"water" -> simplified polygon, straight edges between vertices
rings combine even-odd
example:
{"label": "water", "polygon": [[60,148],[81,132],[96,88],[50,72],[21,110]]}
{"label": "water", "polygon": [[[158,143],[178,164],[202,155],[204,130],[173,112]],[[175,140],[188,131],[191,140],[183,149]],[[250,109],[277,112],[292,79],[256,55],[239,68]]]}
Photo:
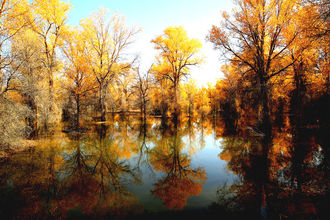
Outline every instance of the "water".
{"label": "water", "polygon": [[164,128],[159,119],[150,118],[147,126],[141,126],[138,120],[132,117],[127,120],[119,118],[104,124],[89,124],[90,130],[83,134],[62,132],[64,125],[58,125],[52,135],[41,135],[35,142],[35,147],[16,154],[0,164],[0,187],[1,195],[0,214],[6,219],[18,218],[31,219],[114,218],[127,218],[138,215],[152,217],[185,216],[217,218],[220,214],[224,219],[240,219],[244,216],[260,216],[261,211],[277,219],[294,219],[304,215],[308,219],[327,215],[325,207],[329,184],[328,167],[328,139],[325,131],[309,131],[301,147],[292,147],[292,134],[284,132],[277,132],[272,139],[271,150],[266,158],[263,153],[263,142],[259,138],[244,135],[236,136],[224,135],[223,125],[212,119],[191,121],[184,121],[177,125],[169,124]]}

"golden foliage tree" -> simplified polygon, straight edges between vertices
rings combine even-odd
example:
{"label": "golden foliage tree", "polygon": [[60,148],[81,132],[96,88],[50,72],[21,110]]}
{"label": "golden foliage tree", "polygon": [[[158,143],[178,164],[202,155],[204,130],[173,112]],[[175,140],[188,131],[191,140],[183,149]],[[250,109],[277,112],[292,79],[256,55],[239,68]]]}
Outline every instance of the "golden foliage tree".
{"label": "golden foliage tree", "polygon": [[88,57],[87,43],[82,39],[82,34],[80,30],[76,30],[70,32],[66,35],[64,44],[63,51],[67,59],[67,66],[65,72],[65,77],[67,86],[70,91],[73,95],[76,103],[75,124],[76,127],[79,128],[79,120],[81,113],[81,107],[82,99],[87,98],[90,92],[97,88],[96,83],[92,74],[92,70],[88,63],[87,57]]}
{"label": "golden foliage tree", "polygon": [[132,27],[127,27],[122,16],[115,14],[109,18],[107,11],[101,10],[87,18],[82,20],[81,26],[82,25],[84,32],[84,40],[88,42],[89,58],[89,64],[92,68],[93,74],[98,84],[100,117],[101,121],[105,121],[106,113],[106,109],[105,100],[109,84],[113,82],[119,74],[131,67],[131,63],[122,61],[124,60],[123,53],[127,47],[133,43],[133,38],[138,32],[138,30]]}
{"label": "golden foliage tree", "polygon": [[28,24],[27,20],[28,14],[28,5],[27,1],[11,0],[0,0],[0,20],[1,24],[0,31],[0,96],[2,96],[9,90],[15,89],[11,85],[11,80],[15,78],[19,65],[17,64],[11,67],[11,65],[18,54],[14,53],[10,50],[11,41],[16,35],[22,31],[24,27]]}
{"label": "golden foliage tree", "polygon": [[258,91],[260,98],[260,117],[263,131],[267,137],[271,135],[269,96],[271,89],[271,85],[270,80],[274,77],[284,73],[291,66],[296,62],[287,58],[288,54],[288,48],[297,40],[300,33],[300,29],[294,21],[297,17],[298,13],[302,6],[295,1],[287,0],[266,0],[258,1],[259,0],[248,1],[242,0],[237,2],[237,8],[231,17],[226,13],[223,14],[223,21],[220,27],[213,26],[208,37],[209,41],[213,43],[215,48],[223,50],[227,54],[229,54],[229,60],[240,65],[240,72],[241,76],[247,78],[255,83],[254,85]]}
{"label": "golden foliage tree", "polygon": [[44,1],[42,0],[34,0],[31,5],[31,20],[30,24],[32,29],[36,32],[42,45],[42,52],[41,62],[44,69],[47,80],[48,86],[48,97],[46,117],[45,124],[46,129],[54,120],[49,117],[54,115],[55,108],[54,103],[54,78],[55,74],[58,70],[59,65],[58,64],[59,62],[56,55],[57,48],[62,44],[62,38],[64,35],[66,27],[67,13],[72,6],[59,0]]}
{"label": "golden foliage tree", "polygon": [[182,78],[183,77],[189,75],[189,67],[199,64],[201,62],[201,58],[197,56],[198,51],[202,46],[198,40],[189,38],[186,31],[181,27],[169,27],[165,29],[163,35],[159,36],[151,41],[151,42],[155,44],[155,48],[160,51],[160,56],[158,60],[158,65],[154,67],[153,71],[157,72],[160,76],[170,80],[172,85],[174,101],[174,112],[175,116],[179,116],[178,96],[179,84]]}
{"label": "golden foliage tree", "polygon": [[22,100],[18,93],[19,87],[19,71],[24,62],[25,61],[18,58],[22,56],[18,51],[12,49],[13,39],[23,32],[28,23],[28,1],[2,0],[0,2],[0,81],[0,128],[0,148],[11,145],[19,145],[19,140],[26,135],[27,131],[29,130],[25,124],[24,118],[29,115],[28,109],[23,105]]}

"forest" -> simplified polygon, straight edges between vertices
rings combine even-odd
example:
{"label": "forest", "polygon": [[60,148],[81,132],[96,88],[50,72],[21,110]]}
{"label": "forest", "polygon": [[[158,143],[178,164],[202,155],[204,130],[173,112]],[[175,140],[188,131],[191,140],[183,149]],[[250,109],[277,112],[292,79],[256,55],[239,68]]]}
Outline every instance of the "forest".
{"label": "forest", "polygon": [[[183,26],[170,26],[150,40],[157,54],[149,68],[142,68],[139,55],[127,53],[142,31],[140,27],[128,25],[120,13],[111,13],[106,9],[101,9],[81,20],[78,26],[68,25],[68,14],[72,7],[69,3],[61,0],[0,0],[0,162],[5,165],[16,153],[37,147],[40,137],[55,138],[58,130],[63,134],[79,136],[92,131],[97,133],[100,140],[115,126],[122,121],[134,121],[141,132],[130,137],[150,138],[147,133],[152,132],[156,139],[151,141],[157,146],[148,153],[155,169],[176,173],[176,169],[169,171],[166,167],[170,162],[160,162],[162,157],[155,152],[173,156],[173,164],[178,162],[174,156],[181,153],[172,149],[173,145],[163,146],[156,137],[168,137],[174,146],[182,144],[178,137],[181,133],[190,134],[184,127],[203,129],[203,123],[213,124],[216,136],[224,138],[226,147],[218,157],[227,162],[235,174],[240,173],[244,180],[251,180],[248,171],[234,163],[234,159],[245,152],[253,153],[254,162],[243,162],[248,167],[259,166],[256,188],[259,214],[264,217],[264,208],[272,204],[272,185],[277,177],[274,170],[291,165],[290,179],[296,184],[292,187],[301,194],[306,194],[306,180],[311,177],[313,157],[307,151],[317,152],[320,147],[322,154],[316,166],[324,171],[315,180],[324,183],[329,189],[315,188],[319,195],[329,195],[330,142],[330,107],[329,18],[330,6],[327,0],[237,0],[233,12],[224,12],[209,30],[205,39],[213,45],[224,65],[218,67],[224,77],[203,87],[190,77],[190,71],[203,63],[205,58],[201,52],[202,44],[199,40],[190,37]],[[187,191],[186,197],[200,193],[201,188],[194,183],[204,182],[204,169],[191,169],[186,167],[192,180],[181,180],[176,184],[172,184],[181,174],[168,181],[165,187],[160,186],[152,193],[161,198],[175,186],[189,184],[195,187],[193,191]],[[173,195],[174,199],[164,200],[166,205],[173,208],[181,195]],[[113,164],[120,172],[129,173],[125,166]],[[244,141],[247,136],[258,139],[258,144]],[[238,189],[245,192],[251,184]],[[95,170],[100,164],[99,160],[95,159]],[[85,142],[76,137],[72,141]],[[156,123],[160,130],[153,130]],[[185,165],[178,165],[180,169],[185,169]],[[147,145],[145,139],[141,146]],[[238,141],[234,137],[244,138]],[[113,182],[115,189],[118,182]],[[252,145],[257,147],[249,150]]]}
{"label": "forest", "polygon": [[[239,1],[237,10],[231,17],[224,11],[222,25],[211,27],[207,38],[228,62],[220,68],[225,77],[206,88],[199,88],[193,80],[187,80],[190,67],[202,63],[202,56],[198,54],[201,44],[197,39],[190,39],[183,27],[169,27],[156,38],[152,42],[159,53],[154,64],[147,71],[142,72],[139,67],[139,57],[126,55],[125,51],[134,41],[139,32],[139,28],[127,26],[120,14],[110,15],[103,9],[82,20],[79,27],[70,27],[67,23],[67,14],[71,7],[68,3],[60,1],[5,1],[1,2],[1,20],[3,24],[1,30],[1,90],[0,94],[1,110],[1,146],[5,147],[43,131],[51,129],[51,126],[61,121],[70,121],[72,128],[80,128],[84,122],[94,120],[105,121],[107,113],[117,113],[122,114],[139,113],[143,117],[155,115],[165,118],[219,116],[225,118],[230,129],[247,126],[268,130],[274,121],[281,124],[288,123],[290,112],[295,112],[294,120],[299,121],[308,120],[316,125],[329,122],[327,111],[329,107],[329,72],[328,3],[316,1]],[[250,120],[247,125],[241,125],[241,118]]]}

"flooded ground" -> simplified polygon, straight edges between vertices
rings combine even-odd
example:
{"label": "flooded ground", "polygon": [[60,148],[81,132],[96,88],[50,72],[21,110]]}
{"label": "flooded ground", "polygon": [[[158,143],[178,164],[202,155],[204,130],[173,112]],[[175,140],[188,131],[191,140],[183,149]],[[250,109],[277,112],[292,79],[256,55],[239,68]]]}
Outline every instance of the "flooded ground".
{"label": "flooded ground", "polygon": [[[92,124],[87,127],[91,130],[85,133],[63,132],[64,125],[57,126],[52,134],[40,135],[35,142],[35,146],[25,151],[20,152],[1,162],[0,167],[0,200],[1,204],[0,213],[6,219],[83,219],[128,218],[136,216],[153,218],[186,217],[198,218],[203,217],[229,219],[240,219],[250,217],[257,219],[327,219],[329,199],[329,129],[306,128],[298,135],[281,128],[272,137],[266,144],[261,135],[249,132],[237,135],[226,134],[223,123],[218,119],[187,120],[175,125],[173,123],[163,124],[160,119],[150,118],[144,126],[136,117],[114,119],[104,124]],[[270,145],[265,155],[265,144]]]}

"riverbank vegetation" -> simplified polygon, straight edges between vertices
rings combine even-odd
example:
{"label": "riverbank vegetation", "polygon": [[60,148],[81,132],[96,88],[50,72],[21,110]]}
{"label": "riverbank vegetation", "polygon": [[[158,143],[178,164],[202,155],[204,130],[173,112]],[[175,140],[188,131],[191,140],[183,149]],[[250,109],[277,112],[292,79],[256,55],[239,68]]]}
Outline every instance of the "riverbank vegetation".
{"label": "riverbank vegetation", "polygon": [[0,32],[1,37],[0,78],[0,145],[2,149],[19,144],[19,140],[29,139],[41,132],[49,132],[59,121],[69,121],[69,129],[77,131],[84,127],[84,122],[97,121],[104,122],[109,114],[119,113],[123,116],[130,114],[139,114],[143,122],[151,115],[178,121],[183,118],[203,118],[207,116],[224,118],[226,129],[232,133],[248,130],[270,137],[274,126],[285,130],[285,126],[293,122],[299,127],[310,126],[329,126],[330,95],[329,57],[329,5],[324,1],[292,1],[288,0],[274,1],[238,1],[235,10],[230,14],[223,12],[222,23],[211,27],[207,38],[222,55],[226,62],[220,69],[225,76],[207,87],[199,88],[193,79],[189,79],[189,72],[191,68],[203,62],[203,56],[200,52],[201,42],[188,36],[183,27],[169,27],[151,41],[159,53],[155,58],[156,62],[146,70],[141,69],[138,57],[127,54],[127,50],[138,37],[140,29],[126,24],[123,16],[117,13],[110,15],[106,9],[99,10],[81,21],[79,26],[67,25],[68,13],[72,6],[68,3],[59,0],[45,1],[30,1],[2,0],[0,13],[2,25]]}

